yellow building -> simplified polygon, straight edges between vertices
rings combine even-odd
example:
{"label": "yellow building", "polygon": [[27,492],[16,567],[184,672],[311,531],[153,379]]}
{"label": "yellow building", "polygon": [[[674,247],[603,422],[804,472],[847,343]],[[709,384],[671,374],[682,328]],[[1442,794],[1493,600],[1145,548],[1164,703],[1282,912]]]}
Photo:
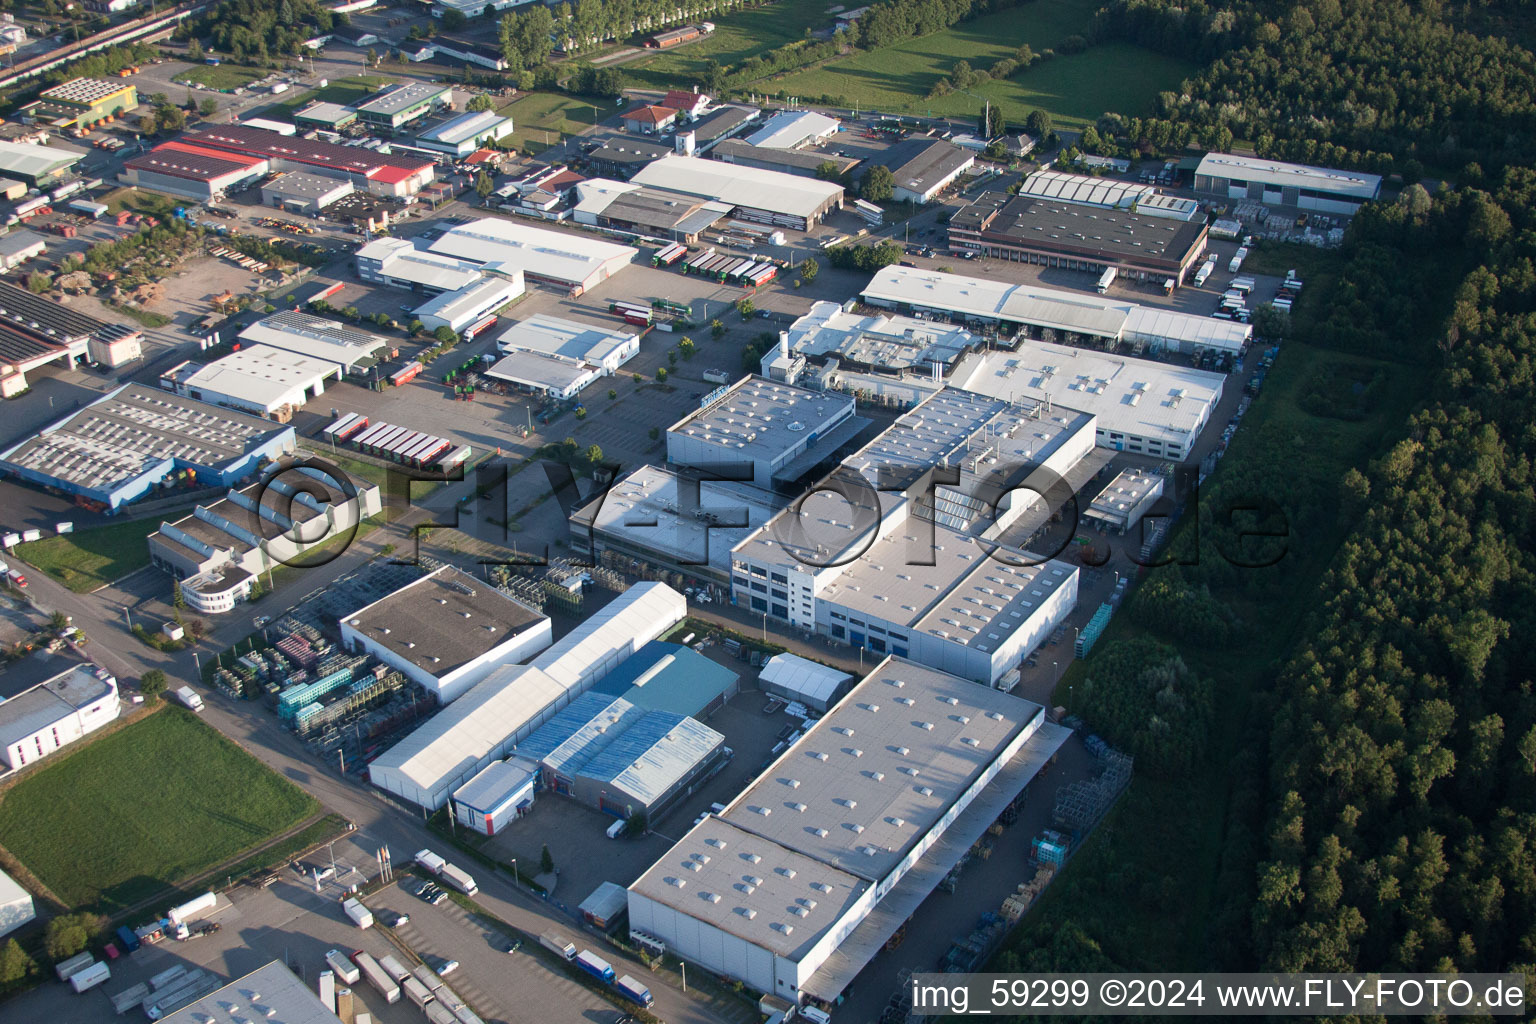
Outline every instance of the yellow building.
{"label": "yellow building", "polygon": [[115,118],[135,109],[138,105],[136,86],[125,82],[94,78],[78,78],[44,90],[38,100],[22,109],[23,117],[48,123],[58,128],[87,130],[102,122]]}

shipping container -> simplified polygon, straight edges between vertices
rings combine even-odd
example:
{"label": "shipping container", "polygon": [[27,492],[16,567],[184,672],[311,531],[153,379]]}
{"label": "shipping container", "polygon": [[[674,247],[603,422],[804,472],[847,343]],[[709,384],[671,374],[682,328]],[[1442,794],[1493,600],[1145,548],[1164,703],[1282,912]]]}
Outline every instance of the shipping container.
{"label": "shipping container", "polygon": [[361,975],[356,965],[352,963],[342,951],[333,948],[325,954],[325,961],[338,978],[349,985],[356,984],[360,979]]}
{"label": "shipping container", "polygon": [[51,194],[51,198],[53,202],[58,202],[80,191],[84,187],[82,182],[76,181],[64,185],[54,190]]}
{"label": "shipping container", "polygon": [[429,1024],[458,1024],[457,1018],[452,1011],[437,1001],[433,1001],[426,1006],[423,1011]]}
{"label": "shipping container", "polygon": [[82,213],[94,219],[98,219],[110,210],[107,205],[83,199],[72,200],[68,205],[69,209]]}
{"label": "shipping container", "polygon": [[389,379],[392,385],[400,386],[412,380],[422,372],[423,364],[418,361],[413,361],[395,373],[391,375]]}
{"label": "shipping container", "polygon": [[413,976],[430,992],[435,992],[442,988],[445,982],[429,967],[425,964],[420,964],[413,968]]}
{"label": "shipping container", "polygon": [[631,976],[627,975],[621,977],[616,981],[614,986],[622,995],[643,1007],[650,1007],[654,1002],[652,995],[648,989]]}
{"label": "shipping container", "polygon": [[437,463],[437,468],[446,471],[452,467],[466,462],[473,453],[472,447],[466,445],[453,449]]}
{"label": "shipping container", "polygon": [[334,973],[330,971],[323,971],[319,976],[317,989],[320,1000],[330,1012],[336,1013],[336,998],[335,994],[336,986]]}
{"label": "shipping container", "polygon": [[551,931],[543,933],[539,939],[541,945],[567,960],[573,960],[577,954],[577,949],[571,941],[562,935]]}
{"label": "shipping container", "polygon": [[346,433],[353,430],[362,418],[356,413],[345,413],[322,430],[322,435],[329,440],[335,441],[343,438]]}
{"label": "shipping container", "polygon": [[70,975],[68,981],[75,993],[82,993],[103,983],[111,977],[111,971],[105,963],[96,962]]}
{"label": "shipping container", "polygon": [[454,1018],[458,1024],[484,1024],[482,1019],[466,1006],[460,1006],[454,1012]]}
{"label": "shipping container", "polygon": [[1097,292],[1100,294],[1106,293],[1112,285],[1117,275],[1117,269],[1112,267],[1103,271],[1098,280],[1096,287]]}
{"label": "shipping container", "polygon": [[465,330],[462,334],[463,340],[470,340],[493,326],[498,322],[498,318],[496,314],[492,313],[487,315]]}
{"label": "shipping container", "polygon": [[66,959],[55,966],[55,971],[60,981],[68,981],[72,975],[90,966],[95,960],[95,956],[87,951]]}
{"label": "shipping container", "polygon": [[414,465],[424,468],[430,465],[453,446],[451,441],[440,437],[432,439],[428,446],[418,450],[412,459]]}
{"label": "shipping container", "polygon": [[587,950],[582,950],[576,956],[574,960],[577,966],[593,976],[598,978],[606,983],[612,983],[615,978],[615,973],[611,965],[606,961]]}
{"label": "shipping container", "polygon": [[353,959],[363,975],[368,981],[385,999],[387,1003],[393,1004],[400,1000],[401,995],[399,986],[373,957],[364,951],[358,951],[353,954]]}
{"label": "shipping container", "polygon": [[364,448],[370,445],[373,437],[390,425],[381,422],[364,428],[361,432],[352,436],[351,441],[359,447]]}

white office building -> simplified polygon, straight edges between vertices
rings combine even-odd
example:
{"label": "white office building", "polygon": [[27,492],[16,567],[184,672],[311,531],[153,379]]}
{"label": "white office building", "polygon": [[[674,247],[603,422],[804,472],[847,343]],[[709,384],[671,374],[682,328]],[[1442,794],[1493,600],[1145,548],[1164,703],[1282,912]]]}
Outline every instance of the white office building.
{"label": "white office building", "polygon": [[1231,200],[1251,200],[1270,205],[1280,205],[1325,213],[1352,215],[1366,202],[1379,198],[1382,179],[1379,175],[1282,162],[1263,158],[1208,152],[1195,169],[1195,190]]}
{"label": "white office building", "polygon": [[503,272],[519,269],[527,280],[560,286],[574,297],[599,284],[630,264],[636,253],[635,248],[577,234],[553,230],[503,218],[483,218],[452,227],[430,243],[430,252]]}
{"label": "white office building", "polygon": [[238,350],[209,364],[185,361],[162,374],[159,383],[163,389],[190,398],[285,422],[308,402],[324,393],[326,382],[341,379],[342,369],[333,362],[262,344]]}
{"label": "white office building", "polygon": [[94,670],[93,666],[83,665],[71,668],[0,703],[0,754],[11,772],[36,762],[115,720],[121,711],[116,680],[103,670]]}

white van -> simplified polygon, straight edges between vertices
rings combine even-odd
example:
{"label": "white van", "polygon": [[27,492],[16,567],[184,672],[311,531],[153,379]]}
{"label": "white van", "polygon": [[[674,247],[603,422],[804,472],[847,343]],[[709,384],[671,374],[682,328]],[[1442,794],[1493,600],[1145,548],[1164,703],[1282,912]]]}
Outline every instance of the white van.
{"label": "white van", "polygon": [[830,1024],[830,1016],[824,1011],[815,1007],[805,1006],[799,1008],[798,1014],[812,1024]]}
{"label": "white van", "polygon": [[627,822],[622,819],[617,819],[606,829],[606,836],[610,839],[616,839],[620,837],[626,828]]}

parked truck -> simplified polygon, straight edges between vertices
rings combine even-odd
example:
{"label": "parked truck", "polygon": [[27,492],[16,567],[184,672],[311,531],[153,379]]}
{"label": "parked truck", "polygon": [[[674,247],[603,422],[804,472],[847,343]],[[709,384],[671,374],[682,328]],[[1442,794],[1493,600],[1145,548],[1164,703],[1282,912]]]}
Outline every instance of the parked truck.
{"label": "parked truck", "polygon": [[326,953],[325,958],[326,963],[338,978],[348,985],[356,984],[360,979],[361,975],[356,965],[350,961],[341,950],[332,949]]}
{"label": "parked truck", "polygon": [[631,976],[626,975],[619,978],[614,984],[615,989],[624,996],[642,1007],[651,1007],[654,1002],[653,996],[646,987]]}
{"label": "parked truck", "polygon": [[190,710],[201,713],[204,709],[203,701],[196,691],[189,686],[184,686],[176,689],[176,697]]}
{"label": "parked truck", "polygon": [[414,857],[415,863],[434,875],[438,874],[447,863],[445,859],[428,849],[424,849],[417,852]]}
{"label": "parked truck", "polygon": [[425,1008],[429,1002],[433,1001],[433,995],[417,978],[408,976],[402,983],[402,987],[407,997],[419,1008]]}
{"label": "parked truck", "polygon": [[84,952],[63,961],[55,966],[56,973],[60,981],[67,982],[73,974],[80,972],[90,966],[95,960],[94,955],[88,952]]}
{"label": "parked truck", "polygon": [[612,983],[615,979],[615,973],[611,965],[606,961],[587,950],[581,950],[574,959],[576,965],[593,976],[606,983]]}
{"label": "parked truck", "polygon": [[539,939],[540,944],[568,961],[574,959],[577,953],[575,945],[568,939],[557,933],[550,931],[542,934]]}
{"label": "parked truck", "polygon": [[1112,267],[1106,269],[1099,278],[1096,286],[1098,294],[1105,294],[1110,288],[1117,276],[1117,269]]}
{"label": "parked truck", "polygon": [[374,922],[374,917],[367,907],[355,898],[347,898],[343,904],[343,908],[348,917],[360,928],[365,929],[372,926]]}
{"label": "parked truck", "polygon": [[439,878],[444,882],[464,894],[472,896],[478,893],[478,887],[473,877],[462,869],[448,862],[442,857],[427,848],[416,852],[414,859],[416,864]]}
{"label": "parked truck", "polygon": [[355,951],[352,958],[362,974],[375,989],[391,1004],[399,1002],[401,995],[400,987],[385,971],[373,957],[364,951]]}
{"label": "parked truck", "polygon": [[109,979],[111,975],[110,969],[104,962],[93,962],[86,967],[71,974],[68,980],[71,987],[77,993],[82,993],[103,983]]}
{"label": "parked truck", "polygon": [[377,962],[390,977],[398,983],[402,983],[412,975],[393,955],[386,955],[379,958]]}

